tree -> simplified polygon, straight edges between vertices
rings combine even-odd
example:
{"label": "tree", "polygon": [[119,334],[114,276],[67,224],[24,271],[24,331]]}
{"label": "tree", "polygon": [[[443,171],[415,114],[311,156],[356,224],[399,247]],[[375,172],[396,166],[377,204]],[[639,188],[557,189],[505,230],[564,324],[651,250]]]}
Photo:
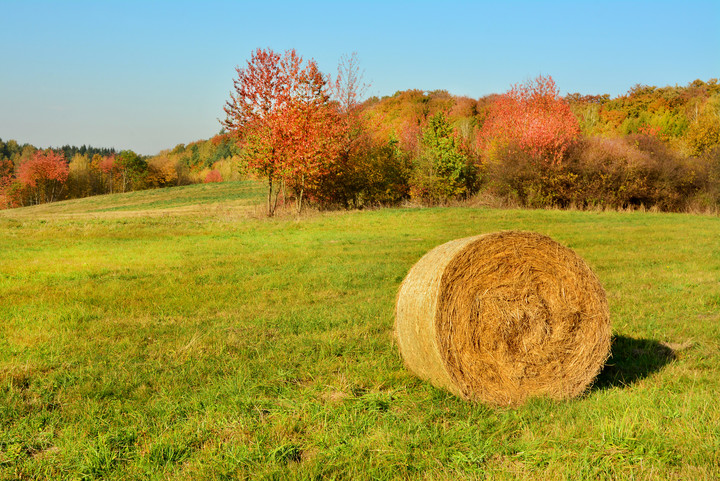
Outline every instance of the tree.
{"label": "tree", "polygon": [[281,184],[287,182],[296,192],[298,210],[302,209],[302,200],[306,186],[323,168],[323,163],[333,162],[337,122],[333,118],[333,111],[329,98],[327,79],[321,74],[313,60],[306,62],[293,50],[286,51],[282,56],[270,50],[256,49],[245,68],[236,67],[237,77],[234,81],[234,90],[225,106],[226,119],[221,123],[235,138],[242,149],[249,167],[268,181],[268,216],[274,215]]}
{"label": "tree", "polygon": [[142,186],[147,170],[148,165],[146,160],[132,150],[122,150],[118,156],[116,162],[120,172],[122,184],[122,191],[134,190]]}
{"label": "tree", "polygon": [[65,161],[64,155],[56,153],[51,150],[43,151],[39,150],[34,153],[33,157],[20,164],[18,171],[17,177],[23,187],[28,189],[31,203],[37,204],[56,200],[61,193],[67,180],[69,172],[68,164]]}
{"label": "tree", "polygon": [[116,190],[116,186],[121,180],[121,170],[115,154],[105,157],[96,154],[93,158],[91,165],[99,171],[101,172],[106,190],[110,193],[114,193]]}
{"label": "tree", "polygon": [[497,148],[514,147],[550,163],[559,163],[572,140],[580,134],[579,123],[567,102],[561,98],[552,77],[539,76],[533,81],[514,85],[509,92],[497,98],[491,106],[481,131],[480,140],[484,149],[492,155],[492,151]]}
{"label": "tree", "polygon": [[363,74],[360,70],[357,53],[353,52],[352,54],[343,56],[339,63],[337,76],[333,85],[333,92],[338,108],[341,120],[344,125],[341,152],[342,158],[349,158],[362,135],[364,130],[364,125],[361,113],[361,106],[360,101],[369,86],[363,80]]}
{"label": "tree", "polygon": [[696,121],[691,124],[687,131],[685,137],[693,156],[700,156],[705,152],[720,144],[720,116],[709,114],[705,114],[698,117]]}
{"label": "tree", "polygon": [[16,190],[14,186],[17,182],[14,175],[14,166],[12,162],[9,158],[4,158],[0,153],[0,209],[14,207],[16,202],[12,195],[12,191]]}
{"label": "tree", "polygon": [[443,112],[438,112],[429,119],[428,124],[422,131],[421,152],[418,158],[413,181],[413,196],[438,201],[460,196],[466,194],[471,186],[474,175],[469,159],[462,153],[456,140],[456,135]]}
{"label": "tree", "polygon": [[82,154],[78,153],[73,156],[69,163],[69,175],[67,185],[69,198],[77,198],[86,197],[92,194],[92,186],[90,160],[87,154]]}

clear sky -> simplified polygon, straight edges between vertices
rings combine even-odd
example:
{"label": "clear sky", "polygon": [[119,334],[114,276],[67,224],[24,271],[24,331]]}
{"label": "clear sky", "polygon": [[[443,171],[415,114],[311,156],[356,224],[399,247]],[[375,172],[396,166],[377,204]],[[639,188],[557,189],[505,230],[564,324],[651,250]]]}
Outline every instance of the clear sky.
{"label": "clear sky", "polygon": [[640,1],[552,1],[398,2],[393,0],[360,2],[238,1],[70,1],[0,0],[0,138],[43,147],[71,144],[134,150],[142,155],[216,135],[237,65],[244,65],[254,48],[295,49],[306,58],[314,58],[325,73],[334,73],[341,55],[357,52],[371,95],[382,96],[413,88],[428,90],[443,89],[475,98],[508,90],[511,85],[541,75],[552,75],[562,92],[620,95],[636,84],[667,86],[720,77],[720,0]]}

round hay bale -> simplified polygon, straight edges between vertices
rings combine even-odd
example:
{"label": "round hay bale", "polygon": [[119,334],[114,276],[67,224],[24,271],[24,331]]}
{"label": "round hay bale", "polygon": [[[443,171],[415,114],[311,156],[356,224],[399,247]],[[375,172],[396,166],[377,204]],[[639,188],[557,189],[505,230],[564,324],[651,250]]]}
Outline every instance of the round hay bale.
{"label": "round hay bale", "polygon": [[544,396],[556,399],[571,398],[583,393],[603,366],[610,353],[611,331],[606,295],[595,274],[575,252],[546,236],[531,232],[505,231],[450,241],[431,250],[412,267],[400,288],[396,304],[395,335],[406,366],[419,377],[466,399],[497,405],[519,405],[531,397]]}

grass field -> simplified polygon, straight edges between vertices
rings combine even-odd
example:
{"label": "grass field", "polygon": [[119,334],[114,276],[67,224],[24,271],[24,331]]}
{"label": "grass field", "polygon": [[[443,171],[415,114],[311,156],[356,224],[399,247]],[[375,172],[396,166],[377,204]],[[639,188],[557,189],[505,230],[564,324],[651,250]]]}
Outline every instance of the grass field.
{"label": "grass field", "polygon": [[[475,208],[393,209],[356,212],[313,213],[298,220],[290,216],[268,220],[257,214],[264,190],[249,183],[226,183],[114,195],[0,212],[0,479],[719,479],[720,467],[720,218],[674,214],[507,210]],[[592,266],[608,293],[615,338],[612,357],[593,388],[583,397],[566,403],[537,399],[518,409],[494,409],[460,400],[417,379],[404,368],[391,335],[395,294],[408,269],[429,249],[450,239],[504,229],[538,230],[572,248]]]}

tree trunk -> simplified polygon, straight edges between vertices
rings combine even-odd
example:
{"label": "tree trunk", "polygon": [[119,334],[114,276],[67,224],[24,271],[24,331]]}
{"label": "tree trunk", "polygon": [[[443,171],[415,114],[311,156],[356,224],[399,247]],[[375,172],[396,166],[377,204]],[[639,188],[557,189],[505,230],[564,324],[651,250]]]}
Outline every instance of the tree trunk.
{"label": "tree trunk", "polygon": [[268,210],[267,213],[268,217],[272,217],[274,214],[274,207],[272,201],[272,196],[273,184],[272,175],[268,175],[268,183],[269,187],[268,192],[267,206]]}
{"label": "tree trunk", "polygon": [[305,175],[303,174],[301,177],[301,181],[300,188],[298,196],[296,203],[297,212],[298,216],[301,212],[303,199],[304,189]]}

